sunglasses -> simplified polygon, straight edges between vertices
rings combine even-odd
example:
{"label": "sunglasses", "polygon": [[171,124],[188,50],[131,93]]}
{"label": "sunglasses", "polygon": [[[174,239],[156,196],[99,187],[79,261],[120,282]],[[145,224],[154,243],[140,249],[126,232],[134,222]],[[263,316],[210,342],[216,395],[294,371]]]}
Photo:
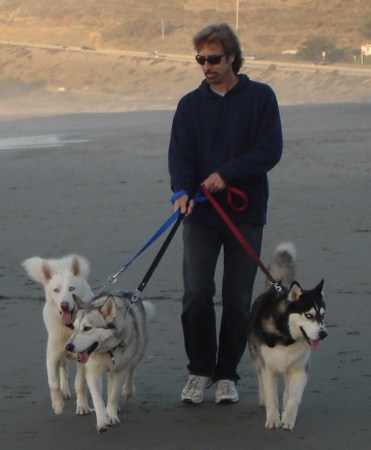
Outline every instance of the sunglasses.
{"label": "sunglasses", "polygon": [[207,57],[197,54],[195,58],[198,63],[203,66],[207,62],[211,65],[216,65],[220,63],[224,55],[211,55]]}

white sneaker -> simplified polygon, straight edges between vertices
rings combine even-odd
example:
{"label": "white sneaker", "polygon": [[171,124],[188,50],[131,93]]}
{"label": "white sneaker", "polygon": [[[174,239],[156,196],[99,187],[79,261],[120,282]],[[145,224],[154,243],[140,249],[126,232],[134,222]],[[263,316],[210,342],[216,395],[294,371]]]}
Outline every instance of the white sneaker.
{"label": "white sneaker", "polygon": [[219,404],[220,403],[234,403],[239,401],[239,395],[237,391],[235,382],[227,379],[217,380],[216,385],[215,402]]}
{"label": "white sneaker", "polygon": [[204,399],[204,394],[207,387],[209,387],[210,378],[202,376],[194,375],[190,375],[186,384],[182,391],[181,397],[182,402],[187,402],[197,404],[202,403]]}

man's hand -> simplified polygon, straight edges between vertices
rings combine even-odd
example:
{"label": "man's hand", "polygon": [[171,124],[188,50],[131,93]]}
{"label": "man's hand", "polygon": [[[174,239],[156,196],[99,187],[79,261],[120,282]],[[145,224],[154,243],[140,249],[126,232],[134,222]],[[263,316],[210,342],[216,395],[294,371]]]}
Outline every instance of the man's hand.
{"label": "man's hand", "polygon": [[211,193],[216,193],[221,191],[225,189],[226,185],[224,181],[221,177],[217,172],[215,172],[208,176],[201,185],[205,188]]}
{"label": "man's hand", "polygon": [[186,216],[190,215],[193,209],[194,205],[195,204],[193,199],[189,200],[189,199],[188,195],[183,195],[178,198],[175,201],[173,205],[175,211],[179,209],[180,209],[181,213],[185,215]]}

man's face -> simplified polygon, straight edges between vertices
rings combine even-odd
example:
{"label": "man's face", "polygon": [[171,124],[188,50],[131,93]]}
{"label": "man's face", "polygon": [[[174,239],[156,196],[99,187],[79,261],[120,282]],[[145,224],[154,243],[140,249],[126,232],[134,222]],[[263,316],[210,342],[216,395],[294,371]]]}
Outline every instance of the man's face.
{"label": "man's face", "polygon": [[213,42],[215,43],[205,43],[199,50],[198,54],[202,57],[208,58],[210,56],[218,56],[223,55],[223,56],[218,64],[211,64],[206,60],[204,65],[201,65],[202,69],[207,80],[211,86],[215,86],[217,88],[218,86],[228,82],[232,78],[234,77],[232,66],[234,59],[234,55],[230,55],[228,59],[227,58],[222,47],[219,43]]}

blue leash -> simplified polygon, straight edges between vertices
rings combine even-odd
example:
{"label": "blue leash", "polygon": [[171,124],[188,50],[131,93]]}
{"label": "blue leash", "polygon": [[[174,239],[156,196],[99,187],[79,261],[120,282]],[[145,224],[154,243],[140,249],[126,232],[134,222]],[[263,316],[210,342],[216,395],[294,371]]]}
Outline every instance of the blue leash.
{"label": "blue leash", "polygon": [[[170,231],[171,239],[182,220],[183,216],[179,210],[177,210],[165,221],[153,235],[137,252],[132,258],[121,267],[119,271],[114,274],[109,276],[107,281],[100,290],[99,292],[103,292],[105,289],[108,283],[115,284],[120,274],[127,270],[128,267],[149,247],[175,222],[178,221],[178,223],[174,225],[174,231]],[[196,203],[201,202],[207,200],[206,196],[202,194],[202,190],[199,190],[196,195],[194,199]],[[145,285],[148,281],[145,276],[145,281],[140,284],[139,290],[144,288]],[[176,195],[183,194],[183,191]],[[175,194],[172,199],[174,202]],[[99,293],[95,295],[96,298],[99,294]],[[167,242],[166,246],[169,244]],[[152,270],[150,268],[149,272]]]}
{"label": "blue leash", "polygon": [[124,264],[118,272],[113,275],[109,275],[108,282],[114,284],[117,280],[118,276],[128,268],[134,261],[138,257],[149,247],[169,228],[171,224],[177,220],[181,216],[180,210],[177,210],[167,219],[153,235],[143,246],[128,262]]}

